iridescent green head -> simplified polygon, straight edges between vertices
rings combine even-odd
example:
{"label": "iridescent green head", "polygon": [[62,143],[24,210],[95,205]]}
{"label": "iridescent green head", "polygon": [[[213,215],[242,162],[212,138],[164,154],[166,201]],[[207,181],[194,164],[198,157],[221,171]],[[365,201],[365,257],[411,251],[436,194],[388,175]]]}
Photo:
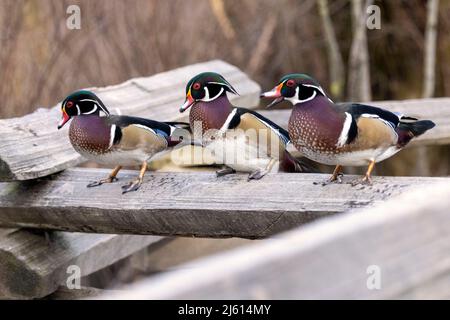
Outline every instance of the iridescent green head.
{"label": "iridescent green head", "polygon": [[320,95],[327,97],[324,90],[316,80],[310,76],[305,74],[296,73],[286,75],[281,78],[277,86],[270,91],[264,93],[260,96],[268,98],[275,98],[275,100],[267,106],[270,107],[284,100],[290,101],[293,105],[311,100]]}
{"label": "iridescent green head", "polygon": [[226,94],[226,92],[230,92],[234,94],[238,94],[231,84],[221,75],[217,73],[213,72],[206,72],[198,74],[194,77],[187,83],[186,88],[186,98],[185,102],[181,108],[180,107],[180,112],[183,112],[194,104],[198,101],[210,102]]}

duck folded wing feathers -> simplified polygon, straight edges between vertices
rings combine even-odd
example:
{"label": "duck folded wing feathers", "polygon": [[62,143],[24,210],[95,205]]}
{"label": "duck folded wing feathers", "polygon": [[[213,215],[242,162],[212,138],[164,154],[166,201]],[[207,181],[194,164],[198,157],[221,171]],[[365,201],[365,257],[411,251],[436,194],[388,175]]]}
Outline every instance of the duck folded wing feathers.
{"label": "duck folded wing feathers", "polygon": [[221,130],[226,131],[224,130],[234,129],[238,128],[246,119],[251,124],[242,129],[257,129],[262,125],[270,130],[276,134],[285,145],[289,143],[290,139],[289,136],[288,131],[284,129],[269,119],[254,111],[244,108],[238,108],[233,109]]}

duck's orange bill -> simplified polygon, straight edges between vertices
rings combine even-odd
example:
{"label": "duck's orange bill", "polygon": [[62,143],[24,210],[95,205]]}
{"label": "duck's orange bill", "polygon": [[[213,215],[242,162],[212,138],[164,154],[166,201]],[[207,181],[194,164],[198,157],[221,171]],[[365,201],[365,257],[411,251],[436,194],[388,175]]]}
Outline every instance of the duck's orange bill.
{"label": "duck's orange bill", "polygon": [[284,98],[281,93],[281,88],[282,90],[283,83],[281,83],[278,85],[270,91],[266,92],[261,94],[261,97],[270,98],[275,98],[275,100],[270,103],[267,107],[268,108],[269,108],[283,101],[284,99]]}
{"label": "duck's orange bill", "polygon": [[62,112],[63,117],[61,121],[59,122],[58,126],[58,130],[62,128],[70,119],[70,117],[66,112],[64,109]]}
{"label": "duck's orange bill", "polygon": [[188,94],[187,92],[185,103],[180,107],[180,111],[181,113],[188,109],[190,107],[195,103],[195,99],[193,98],[191,94],[191,90],[189,88]]}

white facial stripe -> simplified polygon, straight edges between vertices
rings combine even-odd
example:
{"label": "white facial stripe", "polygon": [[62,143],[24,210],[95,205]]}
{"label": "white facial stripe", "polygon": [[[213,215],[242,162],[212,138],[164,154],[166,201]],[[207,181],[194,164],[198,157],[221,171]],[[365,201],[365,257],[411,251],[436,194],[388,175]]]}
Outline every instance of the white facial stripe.
{"label": "white facial stripe", "polygon": [[[79,101],[83,102],[86,101],[92,102],[99,108],[107,115],[109,115],[109,112],[102,107],[98,102],[98,101],[91,99],[84,99]],[[89,112],[88,114],[90,114]]]}
{"label": "white facial stripe", "polygon": [[323,96],[327,96],[326,95],[322,87],[309,84],[301,84],[306,87],[311,87],[316,89],[320,92],[321,92]]}
{"label": "white facial stripe", "polygon": [[323,96],[327,97],[329,101],[333,103],[333,102],[325,93],[322,87],[321,86],[317,86],[309,84],[303,84],[303,86],[310,87],[317,89]]}
{"label": "white facial stripe", "polygon": [[115,137],[116,125],[112,125],[111,128],[110,135],[109,148],[111,148],[113,144]]}
{"label": "white facial stripe", "polygon": [[210,99],[209,92],[209,91],[207,87],[206,86],[204,87],[205,93],[205,97],[200,101],[208,102],[212,101],[219,97],[224,91],[224,89],[222,86],[221,89],[217,95],[211,98]]}
{"label": "white facial stripe", "polygon": [[345,145],[345,144],[348,139],[348,135],[352,122],[352,115],[347,112],[345,112],[346,116],[343,127],[337,142],[336,145],[337,147],[341,147]]}
{"label": "white facial stripe", "polygon": [[315,98],[317,94],[317,92],[315,91],[313,91],[313,94],[309,97],[305,99],[301,100],[302,99],[298,99],[299,93],[299,87],[297,87],[296,90],[295,94],[293,97],[287,98],[287,97],[284,99],[290,101],[293,105],[306,102],[311,100]]}
{"label": "white facial stripe", "polygon": [[81,113],[80,109],[78,104],[76,104],[77,112],[78,115],[82,114]]}
{"label": "white facial stripe", "polygon": [[204,89],[205,93],[205,98],[204,96],[203,101],[208,101],[204,99],[209,99],[209,90],[205,85]]}
{"label": "white facial stripe", "polygon": [[231,91],[236,94],[239,94],[231,87],[232,86],[226,83],[214,82],[207,82],[210,84],[216,84],[220,85],[225,86]]}
{"label": "white facial stripe", "polygon": [[98,108],[97,104],[95,104],[93,109],[90,111],[85,113],[83,113],[87,115],[95,113],[98,109]]}

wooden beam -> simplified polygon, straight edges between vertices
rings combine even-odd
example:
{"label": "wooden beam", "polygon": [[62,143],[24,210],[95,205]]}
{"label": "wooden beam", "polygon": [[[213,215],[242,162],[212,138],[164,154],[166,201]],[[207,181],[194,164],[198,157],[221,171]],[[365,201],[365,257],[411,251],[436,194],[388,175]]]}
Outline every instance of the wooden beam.
{"label": "wooden beam", "polygon": [[[170,121],[184,119],[188,113],[180,114],[179,109],[185,98],[185,87],[187,82],[198,73],[205,71],[214,71],[220,73],[231,82],[240,95],[230,95],[231,101],[236,104],[248,107],[255,107],[259,101],[260,87],[234,66],[219,60],[214,60],[204,63],[195,64],[148,77],[131,79],[121,84],[102,88],[91,88],[105,103],[112,113],[135,115],[162,121]],[[0,180],[27,180],[45,176],[79,164],[83,161],[82,157],[73,150],[68,139],[68,127],[58,131],[57,124],[60,117],[60,104],[50,109],[42,108],[31,114],[18,118],[0,120],[0,136],[2,137],[0,147]]]}
{"label": "wooden beam", "polygon": [[[450,98],[433,98],[431,99],[415,99],[399,101],[383,101],[371,102],[367,104],[381,107],[391,111],[397,112],[419,118],[420,119],[428,119],[433,121],[436,123],[436,127],[411,142],[410,146],[419,145],[429,145],[450,144]],[[289,118],[291,113],[291,109],[283,109],[275,110],[262,110],[261,113],[284,128],[287,128]]]}
{"label": "wooden beam", "polygon": [[[390,200],[378,206],[322,220],[266,241],[227,253],[214,256],[195,263],[195,269],[189,263],[183,269],[150,278],[127,288],[125,293],[100,297],[107,299],[388,299],[405,298],[446,299],[450,298],[450,219],[448,209],[450,186],[446,183],[417,189]],[[379,274],[379,282],[375,279]]]}
{"label": "wooden beam", "polygon": [[330,176],[323,174],[269,174],[259,181],[247,181],[247,174],[238,174],[217,178],[214,173],[173,173],[149,172],[141,189],[123,196],[119,185],[137,176],[136,171],[125,171],[119,176],[120,182],[91,189],[85,188],[88,183],[108,174],[108,170],[75,168],[67,170],[57,175],[33,181],[0,183],[0,227],[29,227],[41,229],[53,229],[69,231],[109,233],[121,233],[181,236],[262,238],[324,216],[376,204],[417,185],[428,185],[443,181],[450,182],[450,178],[408,177],[375,177],[372,186],[359,185],[354,187],[349,182],[362,177],[346,176],[343,184],[320,185]]}
{"label": "wooden beam", "polygon": [[148,274],[160,272],[165,272],[183,267],[185,263],[217,253],[231,250],[252,243],[252,240],[237,238],[218,239],[200,238],[176,237],[168,237],[138,252],[127,258],[133,268],[133,271],[138,270],[144,274]]}
{"label": "wooden beam", "polygon": [[44,297],[52,293],[61,285],[65,285],[69,275],[67,271],[68,266],[75,265],[80,268],[82,277],[112,264],[161,239],[160,237],[99,234],[87,234],[60,232],[50,232],[48,240],[42,231],[34,230],[12,230],[0,233],[0,298],[28,299]]}
{"label": "wooden beam", "polygon": [[[142,279],[150,275],[171,270],[176,270],[183,267],[188,262],[193,261],[220,252],[224,252],[254,242],[254,240],[235,238],[217,239],[185,237],[167,237],[149,246],[110,266],[83,278],[81,284],[87,287],[107,288],[108,290],[121,288],[123,285],[135,282],[138,279]],[[75,296],[79,294],[74,293]]]}
{"label": "wooden beam", "polygon": [[79,289],[74,290],[72,289],[68,289],[67,286],[60,286],[57,290],[50,295],[44,298],[47,300],[75,300],[86,299],[95,297],[108,294],[112,294],[121,293],[120,291],[112,290],[106,290],[90,287],[82,287]]}

